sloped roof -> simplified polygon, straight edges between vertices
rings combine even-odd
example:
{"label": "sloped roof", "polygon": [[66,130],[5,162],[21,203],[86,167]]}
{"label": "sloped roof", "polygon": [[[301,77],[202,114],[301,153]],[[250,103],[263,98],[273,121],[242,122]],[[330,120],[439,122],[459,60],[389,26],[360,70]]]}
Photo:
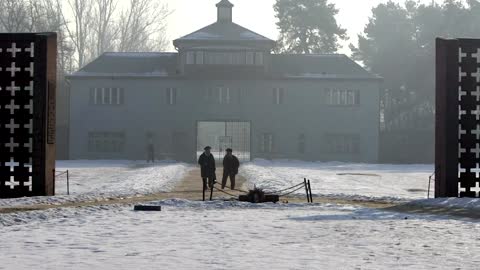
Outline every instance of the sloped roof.
{"label": "sloped roof", "polygon": [[[372,74],[343,54],[315,54],[299,55],[292,54],[288,55],[271,55],[271,66],[269,74],[262,73],[252,77],[258,78],[317,79],[380,79],[380,77]],[[70,76],[71,77],[163,77],[165,78],[177,76],[177,53],[104,53],[101,56]],[[235,74],[227,69],[222,68],[223,72],[216,75],[233,78],[241,78],[241,74]]]}
{"label": "sloped roof", "polygon": [[283,77],[294,78],[310,78],[314,79],[331,78],[367,78],[378,79],[381,78],[369,72],[345,55],[341,54],[280,54],[271,56],[271,67],[272,73]]}
{"label": "sloped roof", "polygon": [[93,76],[149,76],[164,77],[176,75],[177,53],[136,52],[132,53],[114,52],[108,52],[103,54],[93,61],[71,75],[72,77]]}
{"label": "sloped roof", "polygon": [[208,41],[262,41],[269,42],[273,43],[274,41],[270,39],[252,31],[237,24],[232,22],[216,22],[192,33],[178,39],[173,42],[175,46],[178,42],[187,41],[201,41],[199,40]]}
{"label": "sloped roof", "polygon": [[234,5],[230,2],[227,0],[221,0],[220,2],[216,4],[217,7],[222,6],[229,7],[233,7]]}

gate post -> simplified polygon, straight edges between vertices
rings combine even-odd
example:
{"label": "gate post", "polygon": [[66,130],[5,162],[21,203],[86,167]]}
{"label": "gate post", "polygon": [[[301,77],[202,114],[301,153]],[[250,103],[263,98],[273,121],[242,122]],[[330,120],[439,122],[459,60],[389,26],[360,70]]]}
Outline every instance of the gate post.
{"label": "gate post", "polygon": [[459,105],[458,94],[458,51],[459,45],[458,40],[454,40],[436,39],[436,88],[435,153],[435,197],[458,197],[458,187],[457,183],[458,175],[458,119],[459,113],[458,109]]}
{"label": "gate post", "polygon": [[0,90],[0,121],[0,198],[9,198],[31,196],[47,196],[54,195],[55,189],[54,176],[53,172],[55,167],[55,117],[57,38],[55,33],[1,33],[0,38]]}

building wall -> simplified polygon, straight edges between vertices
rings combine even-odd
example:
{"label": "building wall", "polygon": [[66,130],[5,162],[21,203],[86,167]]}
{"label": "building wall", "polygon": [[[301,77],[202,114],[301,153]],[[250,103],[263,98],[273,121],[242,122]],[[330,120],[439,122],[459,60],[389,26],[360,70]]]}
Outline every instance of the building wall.
{"label": "building wall", "polygon": [[[227,120],[251,121],[251,142],[252,158],[286,158],[310,160],[376,162],[378,158],[379,124],[379,85],[377,81],[371,80],[233,80],[226,81],[216,80],[176,80],[150,78],[136,79],[84,79],[72,78],[70,126],[70,159],[144,159],[146,155],[147,134],[151,133],[158,157],[189,161],[195,160],[196,140],[196,121]],[[124,132],[126,137],[124,151],[120,153],[97,153],[89,152],[88,143],[88,132],[107,131]],[[125,104],[120,106],[109,106],[93,105],[89,103],[90,88],[119,87],[124,88]],[[343,154],[328,152],[325,138],[326,134],[351,134],[359,136],[359,152]],[[326,105],[325,88],[360,90],[360,105],[348,107]],[[207,88],[228,87],[231,92],[231,104],[217,104],[207,98]],[[272,133],[274,144],[272,153],[260,153],[260,139],[264,133]],[[284,104],[274,104],[273,88],[285,88]],[[168,105],[166,88],[177,88],[176,104]],[[305,135],[305,153],[300,153],[298,147],[300,133]]]}

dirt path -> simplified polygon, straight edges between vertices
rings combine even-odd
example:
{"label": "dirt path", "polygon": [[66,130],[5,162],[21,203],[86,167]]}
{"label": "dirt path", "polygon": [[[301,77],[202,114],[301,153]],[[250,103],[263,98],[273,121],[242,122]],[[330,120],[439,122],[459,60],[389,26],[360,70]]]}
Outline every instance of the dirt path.
{"label": "dirt path", "polygon": [[[182,197],[178,197],[178,198],[194,200],[202,200],[202,183],[201,176],[199,167],[191,170],[175,188],[171,195],[178,194]],[[246,183],[246,179],[239,175],[237,175],[236,180],[236,189],[242,190],[246,190],[245,183]],[[242,193],[237,191],[233,191],[229,189],[230,185],[230,178],[227,181],[227,187],[223,190],[237,197]],[[221,182],[223,174],[223,170],[221,169],[217,171],[217,181],[219,183],[215,185],[216,188],[221,189]],[[229,195],[223,193],[215,189],[214,190],[213,197],[229,197]],[[207,191],[206,197],[208,199],[210,191]]]}
{"label": "dirt path", "polygon": [[[82,207],[102,205],[123,204],[131,204],[158,200],[162,200],[174,198],[192,200],[202,200],[202,182],[199,168],[195,168],[186,174],[172,192],[163,192],[155,194],[150,194],[141,196],[103,199],[103,200],[76,202],[70,202],[59,204],[50,204],[32,205],[9,207],[0,207],[0,214],[5,213],[11,213],[25,211],[30,211],[69,207]],[[245,189],[244,185],[246,182],[245,178],[237,175],[236,182],[236,189]],[[223,198],[234,198],[217,190],[214,190],[213,197],[214,199]],[[237,198],[242,193],[237,191],[232,191],[226,187],[225,191],[233,195]],[[223,174],[223,170],[221,169],[217,171],[217,181],[220,183]],[[210,191],[206,191],[206,199],[209,200]],[[230,180],[227,180],[227,186],[230,187]],[[220,184],[214,186],[220,189]]]}

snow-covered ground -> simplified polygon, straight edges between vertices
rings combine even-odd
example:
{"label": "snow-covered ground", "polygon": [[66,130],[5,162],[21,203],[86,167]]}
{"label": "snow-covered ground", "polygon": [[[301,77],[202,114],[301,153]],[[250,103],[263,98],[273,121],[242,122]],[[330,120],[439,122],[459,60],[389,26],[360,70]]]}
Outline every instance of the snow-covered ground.
{"label": "snow-covered ground", "polygon": [[73,208],[0,215],[0,269],[219,269],[477,269],[480,262],[480,223],[470,220],[458,220],[434,216],[416,216],[356,207],[324,204],[308,205],[255,205],[233,202],[192,202],[180,200],[169,200],[155,203],[163,206],[162,212],[133,212],[131,206],[120,206]]}
{"label": "snow-covered ground", "polygon": [[[188,171],[191,167],[185,164],[171,161],[163,161],[147,164],[143,161],[57,161],[57,171],[64,171],[69,170],[70,178],[70,194],[81,194],[112,195],[123,194],[145,194],[163,191],[171,191],[179,181],[182,180],[184,173]],[[66,194],[66,180],[65,175],[58,177],[56,184],[56,194]],[[62,177],[64,181],[61,181]]]}
{"label": "snow-covered ground", "polygon": [[[241,167],[240,173],[248,179],[250,183],[268,190],[277,190],[289,187],[303,181],[304,178],[310,179],[312,184],[312,193],[316,195],[323,195],[354,198],[372,198],[377,199],[400,200],[420,199],[427,198],[428,180],[434,169],[434,165],[397,165],[345,163],[337,162],[309,162],[286,160],[278,160],[270,161],[257,159]],[[305,190],[299,190],[296,194],[304,194]],[[432,180],[431,194],[434,192]]]}
{"label": "snow-covered ground", "polygon": [[[178,182],[182,180],[184,174],[193,168],[191,165],[169,161],[161,161],[154,164],[146,164],[145,161],[87,161],[78,160],[74,161],[57,161],[56,166],[56,170],[58,175],[56,179],[56,194],[59,196],[51,197],[41,197],[0,200],[0,206],[26,205],[39,204],[51,204],[99,199],[115,197],[140,195],[166,191],[170,191]],[[67,196],[67,181],[66,174],[61,173],[69,169],[70,196]]]}
{"label": "snow-covered ground", "polygon": [[[275,204],[254,205],[246,203],[217,201],[199,202],[172,199],[153,203],[163,206],[162,212],[135,212],[132,205],[116,205],[51,209],[47,210],[0,214],[0,269],[229,269],[477,269],[480,262],[480,220],[431,215],[413,215],[355,206],[328,204]],[[248,185],[255,185],[273,190],[285,188],[308,178],[312,181],[314,193],[318,196],[389,198],[393,200],[408,200],[425,197],[429,176],[433,169],[433,165],[379,165],[307,162],[278,160],[274,161],[256,160],[241,167],[241,172],[249,181]],[[70,170],[72,196],[61,195],[51,198],[25,198],[10,200],[0,200],[0,206],[73,201],[145,194],[170,190],[194,166],[185,164],[165,161],[150,166],[142,162],[119,161],[62,161],[57,163],[57,171]],[[438,199],[425,201],[415,201],[411,204],[480,209],[480,199]],[[56,181],[57,193],[66,194],[66,184],[61,175]]]}

